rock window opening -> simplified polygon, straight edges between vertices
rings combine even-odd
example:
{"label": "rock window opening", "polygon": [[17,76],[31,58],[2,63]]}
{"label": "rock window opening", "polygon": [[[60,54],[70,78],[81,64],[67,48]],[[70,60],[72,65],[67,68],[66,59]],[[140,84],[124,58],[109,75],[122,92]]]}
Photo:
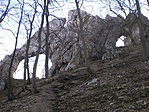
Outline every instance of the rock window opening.
{"label": "rock window opening", "polygon": [[120,47],[125,46],[124,41],[126,37],[124,36],[122,36],[118,38],[116,43],[116,47]]}
{"label": "rock window opening", "polygon": [[[40,79],[43,78],[45,78],[45,54],[40,54],[39,57],[37,68],[36,77]],[[23,77],[24,71],[24,60],[22,60],[19,64],[17,69],[13,75],[13,78],[16,79],[23,79],[24,75]],[[30,76],[32,76],[34,63],[36,57],[35,56],[30,58],[29,59],[29,68]],[[52,65],[52,63],[50,59],[49,60],[49,69]]]}

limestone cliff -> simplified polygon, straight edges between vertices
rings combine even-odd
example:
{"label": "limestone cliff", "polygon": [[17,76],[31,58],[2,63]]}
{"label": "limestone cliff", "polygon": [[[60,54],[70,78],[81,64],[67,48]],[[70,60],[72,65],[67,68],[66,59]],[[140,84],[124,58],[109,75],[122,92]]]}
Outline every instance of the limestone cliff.
{"label": "limestone cliff", "polygon": [[[88,59],[93,60],[97,60],[101,59],[103,60],[107,60],[115,58],[119,55],[115,48],[115,45],[118,38],[123,35],[123,36],[130,37],[135,40],[136,43],[140,42],[139,41],[139,35],[137,21],[137,16],[134,14],[130,14],[125,18],[127,19],[122,18],[119,14],[117,17],[112,17],[108,15],[107,15],[105,19],[103,19],[97,16],[93,16],[85,11],[81,11],[81,16],[83,20],[84,28],[85,41],[87,45],[88,53]],[[49,57],[51,60],[53,64],[51,68],[49,70],[49,76],[53,75],[56,71],[56,70],[63,71],[69,70],[74,68],[81,63],[83,63],[82,43],[79,36],[79,21],[77,13],[77,10],[71,10],[68,14],[68,19],[64,18],[54,19],[53,20],[49,22],[50,27],[49,31],[50,31],[49,39],[48,44],[49,42]],[[0,90],[3,90],[5,85],[5,80],[7,79],[10,62],[12,57],[11,56],[6,56],[0,63]],[[18,49],[17,50],[14,63],[13,64],[12,75],[15,71],[20,61],[24,59],[25,57],[26,43],[22,48]],[[38,48],[37,35],[38,37],[38,31],[32,36],[29,50],[29,54],[28,52],[29,57],[35,56],[36,53]],[[44,26],[42,33],[41,39],[42,41],[41,45],[42,48],[40,54],[45,53],[45,34],[47,30]],[[149,22],[147,18],[143,16],[142,17],[145,24],[149,24]],[[145,26],[145,31],[148,31],[149,27]]]}

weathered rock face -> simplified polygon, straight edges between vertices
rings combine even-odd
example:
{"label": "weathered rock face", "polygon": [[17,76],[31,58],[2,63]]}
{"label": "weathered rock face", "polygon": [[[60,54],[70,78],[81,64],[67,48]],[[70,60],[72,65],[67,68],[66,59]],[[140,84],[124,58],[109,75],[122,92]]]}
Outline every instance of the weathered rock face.
{"label": "weathered rock face", "polygon": [[[128,34],[131,39],[131,43],[132,41],[135,45],[136,44],[140,43],[141,39],[140,41],[140,35],[138,23],[138,19],[139,19],[137,14],[135,13],[132,13],[128,14],[123,24],[124,27],[129,29],[126,29],[129,31]],[[149,22],[148,18],[143,15],[141,17],[141,22],[143,23],[144,27],[144,32],[147,38],[148,36],[149,38],[149,32],[148,34],[149,28]]]}
{"label": "weathered rock face", "polygon": [[[127,37],[128,36],[132,38],[138,37],[139,37],[138,28],[138,26],[135,20],[136,20],[136,16],[135,16],[131,14],[125,19],[124,19],[120,17],[112,17],[108,15],[107,15],[105,19],[101,19],[101,18],[97,16],[93,16],[84,11],[81,11],[81,15],[84,22],[84,29],[85,43],[87,44],[88,54],[88,59],[92,60],[103,59],[103,60],[118,57],[118,53],[115,49],[115,45],[118,38],[123,35]],[[53,75],[56,71],[64,71],[75,68],[78,65],[84,61],[83,58],[82,43],[78,31],[79,33],[79,21],[78,17],[77,10],[71,10],[68,14],[68,19],[64,18],[55,19],[48,23],[50,24],[50,29],[48,29],[50,32],[49,39],[48,44],[49,42],[49,57],[51,60],[53,64],[49,71],[49,76]],[[1,70],[0,73],[0,90],[4,89],[5,83],[6,78],[7,80],[9,66],[12,56],[10,55],[11,56],[6,56],[0,63]],[[19,62],[25,58],[26,44],[22,47],[23,48],[17,49],[16,54],[15,60],[13,64],[12,74],[14,73],[18,66]],[[30,57],[35,56],[36,53],[38,48],[38,44],[37,40],[38,35],[38,31],[32,36],[28,55]],[[40,53],[45,53],[45,34],[47,30],[45,26],[42,32],[41,40],[42,40],[41,46],[42,48]],[[147,20],[144,16],[144,23],[148,23],[149,25],[148,19]],[[139,39],[140,38],[137,38],[137,39],[136,43]],[[130,33],[127,32],[132,32]]]}
{"label": "weathered rock face", "polygon": [[[12,55],[9,55],[5,56],[5,58],[1,61],[0,62],[0,91],[4,89],[6,84],[6,80],[9,74],[9,70],[12,57]],[[15,57],[13,63],[11,71],[11,75],[14,75],[12,74],[16,71],[18,64],[19,66],[20,60],[18,57]]]}

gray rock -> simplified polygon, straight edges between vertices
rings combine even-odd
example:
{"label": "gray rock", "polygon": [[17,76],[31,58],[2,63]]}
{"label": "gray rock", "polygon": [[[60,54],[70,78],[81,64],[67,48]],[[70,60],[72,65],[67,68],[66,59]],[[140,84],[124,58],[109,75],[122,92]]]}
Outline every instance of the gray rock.
{"label": "gray rock", "polygon": [[90,85],[98,85],[98,83],[100,83],[98,79],[96,78],[94,79],[90,80],[92,81],[87,82],[88,87]]}
{"label": "gray rock", "polygon": [[[119,56],[115,48],[115,45],[118,38],[123,35],[127,37],[131,37],[131,39],[134,39],[136,43],[139,43],[140,41],[139,33],[138,29],[138,25],[136,21],[137,16],[134,15],[136,14],[129,14],[125,19],[120,16],[116,17],[112,17],[108,14],[105,19],[103,19],[97,16],[93,16],[90,14],[86,12],[81,10],[81,17],[83,21],[84,27],[83,26],[85,42],[87,46],[88,54],[88,59],[91,60],[95,60],[100,59],[107,60],[115,58]],[[49,58],[50,58],[52,63],[53,63],[52,67],[49,70],[49,76],[51,76],[58,72],[69,70],[73,69],[81,63],[85,62],[84,61],[83,56],[84,58],[82,47],[83,47],[81,39],[80,40],[78,32],[79,26],[79,21],[78,17],[77,10],[72,10],[68,12],[68,19],[64,18],[53,19],[53,20],[49,22],[50,26],[49,25],[50,29],[48,29],[50,33],[48,42],[49,44]],[[7,55],[0,63],[0,90],[3,90],[5,85],[5,80],[7,79],[12,55]],[[13,63],[13,68],[11,72],[11,76],[13,74],[17,68],[17,67],[21,60],[25,58],[26,47],[27,43],[26,43],[19,49],[17,49],[15,59]],[[28,56],[31,57],[35,56],[36,53],[38,48],[38,31],[31,37],[31,41],[29,49]],[[41,39],[42,40],[40,53],[42,54],[45,53],[45,34],[47,31],[46,27],[44,27],[42,32]],[[149,24],[149,22],[147,18],[143,16],[142,17],[143,23]],[[146,33],[148,31],[147,27],[146,25],[145,29]],[[131,33],[128,32],[130,31]]]}

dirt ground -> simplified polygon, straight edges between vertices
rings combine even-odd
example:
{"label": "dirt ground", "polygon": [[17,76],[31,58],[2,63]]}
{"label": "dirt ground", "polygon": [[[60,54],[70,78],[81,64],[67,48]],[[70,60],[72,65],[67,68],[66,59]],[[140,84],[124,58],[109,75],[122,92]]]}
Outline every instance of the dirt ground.
{"label": "dirt ground", "polygon": [[116,48],[121,51],[120,53],[120,57],[112,60],[106,61],[96,60],[98,61],[92,61],[90,65],[94,73],[90,76],[86,73],[85,68],[83,65],[78,66],[75,70],[68,71],[58,74],[58,75],[48,79],[41,79],[37,82],[39,93],[33,96],[32,92],[31,85],[27,85],[28,89],[20,94],[16,95],[21,91],[21,89],[23,82],[20,80],[15,80],[14,85],[14,94],[16,94],[15,99],[11,101],[7,101],[6,90],[0,93],[0,112],[149,112],[149,61],[142,61],[142,54],[141,45],[133,46],[121,48]]}

